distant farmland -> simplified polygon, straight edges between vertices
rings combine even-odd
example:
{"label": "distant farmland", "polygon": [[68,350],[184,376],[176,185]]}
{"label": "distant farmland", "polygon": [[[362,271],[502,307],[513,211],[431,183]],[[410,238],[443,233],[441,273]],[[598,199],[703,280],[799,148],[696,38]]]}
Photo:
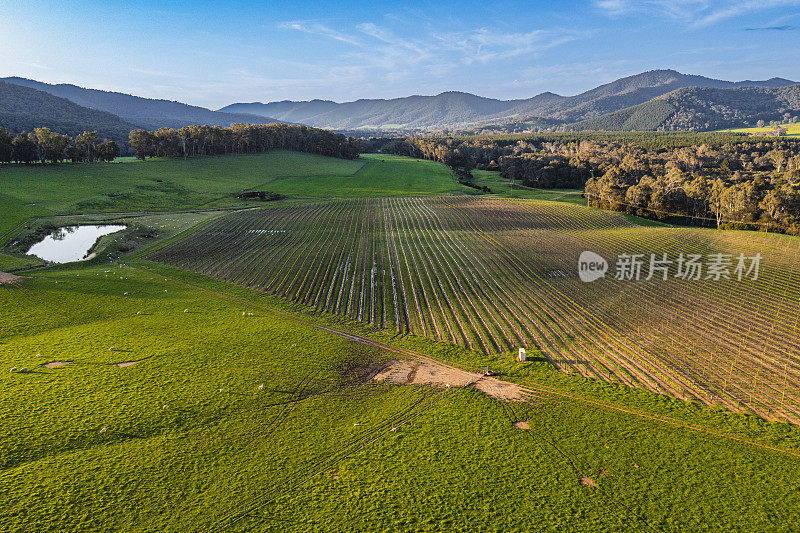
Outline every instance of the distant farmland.
{"label": "distant farmland", "polygon": [[[619,214],[559,203],[454,196],[450,197],[342,200],[233,213],[150,255],[151,259],[249,287],[384,328],[428,337],[488,353],[505,352],[519,346],[535,347],[560,370],[641,388],[800,424],[800,337],[798,333],[800,283],[798,240],[771,234],[641,226]],[[615,280],[612,274],[587,285],[577,275],[578,256],[586,249],[608,258],[611,270],[619,254],[669,255],[762,254],[759,279],[684,280],[671,274],[665,282],[659,275],[651,280]]]}

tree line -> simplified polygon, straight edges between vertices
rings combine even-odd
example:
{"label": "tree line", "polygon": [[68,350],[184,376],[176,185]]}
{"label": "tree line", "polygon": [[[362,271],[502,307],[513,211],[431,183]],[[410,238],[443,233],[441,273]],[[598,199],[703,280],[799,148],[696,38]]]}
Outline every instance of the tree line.
{"label": "tree line", "polygon": [[111,161],[120,155],[120,151],[116,142],[106,139],[101,142],[96,131],[86,131],[74,137],[54,132],[45,127],[36,128],[31,132],[21,132],[16,135],[11,134],[8,129],[0,126],[0,163],[9,163],[13,162],[26,164],[37,163],[58,163],[69,160],[75,162]]}
{"label": "tree line", "polygon": [[598,207],[627,212],[650,218],[700,225],[749,229],[766,229],[800,235],[800,141],[787,138],[756,138],[734,134],[684,134],[628,133],[624,134],[582,134],[438,138],[372,139],[365,143],[374,150],[436,160],[457,169],[479,169],[500,171],[503,177],[526,186],[538,188],[584,188],[588,203]]}
{"label": "tree line", "polygon": [[217,155],[237,153],[259,153],[274,149],[281,149],[304,152],[346,159],[356,159],[361,152],[361,145],[359,140],[325,130],[297,125],[275,123],[263,125],[259,124],[233,124],[229,127],[211,126],[189,126],[178,129],[164,127],[154,131],[138,129],[130,132],[131,146],[136,156],[141,159],[148,157],[186,157],[200,155]]}

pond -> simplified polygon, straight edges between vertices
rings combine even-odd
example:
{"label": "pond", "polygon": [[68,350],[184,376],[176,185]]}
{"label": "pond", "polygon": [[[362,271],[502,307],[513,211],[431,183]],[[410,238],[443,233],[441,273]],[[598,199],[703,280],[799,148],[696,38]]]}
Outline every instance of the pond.
{"label": "pond", "polygon": [[48,261],[56,263],[65,263],[86,259],[89,251],[100,237],[125,229],[125,225],[83,225],[81,226],[72,226],[59,228],[29,249],[27,253]]}

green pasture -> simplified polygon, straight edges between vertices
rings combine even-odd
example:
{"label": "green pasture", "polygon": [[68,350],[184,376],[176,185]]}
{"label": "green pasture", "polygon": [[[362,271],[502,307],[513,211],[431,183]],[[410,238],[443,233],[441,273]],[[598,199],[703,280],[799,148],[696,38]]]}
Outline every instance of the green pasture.
{"label": "green pasture", "polygon": [[181,159],[157,159],[117,163],[69,163],[54,165],[0,165],[0,237],[8,237],[14,228],[33,217],[82,213],[184,210],[249,205],[235,196],[243,190],[266,190],[293,196],[326,197],[380,196],[434,194],[453,192],[471,192],[469,188],[459,185],[445,166],[434,162],[394,156],[364,155],[353,161],[288,151],[273,151],[269,153]]}
{"label": "green pasture", "polygon": [[[724,131],[731,131],[737,133],[744,133],[751,134],[771,132],[774,128],[770,126],[766,126],[760,128],[756,127],[733,129]],[[800,136],[800,123],[793,124],[788,124],[780,125],[780,127],[787,130],[787,136]]]}
{"label": "green pasture", "polygon": [[[800,503],[800,482],[794,474],[800,458],[703,432],[696,432],[557,394],[539,393],[530,404],[504,404],[475,391],[365,384],[348,372],[352,366],[388,360],[393,355],[337,337],[300,321],[305,312],[277,299],[155,264],[132,259],[131,266],[76,265],[33,274],[18,287],[1,286],[0,359],[3,367],[0,455],[0,520],[8,531],[202,531],[248,507],[253,511],[224,529],[232,531],[465,531],[594,530],[794,531],[800,524],[794,511]],[[620,405],[631,403],[697,421],[699,407],[651,394],[559,374],[543,363],[494,362],[511,379],[556,387],[567,395],[580,393]],[[707,417],[707,427],[760,434],[782,449],[798,449],[799,431],[784,424],[771,424],[741,415],[727,415],[731,419]],[[395,342],[469,365],[484,363],[477,354],[407,336]],[[513,428],[516,419],[529,421],[530,431]],[[12,366],[30,368],[30,373],[7,373]],[[45,369],[44,363],[70,361],[69,365]],[[593,480],[598,489],[580,483],[581,475]],[[375,331],[376,339],[391,340],[388,335]],[[115,362],[139,361],[126,368]],[[320,324],[336,322],[319,315]]]}
{"label": "green pasture", "polygon": [[526,187],[516,183],[512,190],[509,180],[502,178],[499,171],[472,170],[473,181],[476,185],[488,187],[492,193],[502,197],[510,197],[524,199],[544,200],[571,203],[579,205],[585,205],[586,201],[582,195],[583,191],[578,189],[539,189]]}

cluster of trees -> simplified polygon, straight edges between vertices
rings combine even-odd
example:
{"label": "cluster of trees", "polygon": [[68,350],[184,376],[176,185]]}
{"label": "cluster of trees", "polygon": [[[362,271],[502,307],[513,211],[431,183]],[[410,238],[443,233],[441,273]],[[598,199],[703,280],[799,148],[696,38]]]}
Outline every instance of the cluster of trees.
{"label": "cluster of trees", "polygon": [[325,130],[303,126],[276,123],[263,125],[259,124],[233,124],[229,127],[211,126],[189,126],[178,129],[166,128],[150,131],[138,129],[130,132],[131,146],[136,156],[141,159],[148,157],[186,157],[196,155],[215,155],[235,153],[257,153],[275,149],[283,149],[317,154],[347,159],[356,159],[362,151],[359,140]]}
{"label": "cluster of trees", "polygon": [[86,131],[74,137],[54,132],[45,127],[36,128],[31,132],[24,132],[14,135],[6,128],[0,127],[0,163],[8,163],[13,162],[29,164],[37,162],[46,163],[58,163],[68,160],[80,162],[110,161],[119,156],[120,151],[116,142],[109,140],[100,141],[96,131]]}
{"label": "cluster of trees", "polygon": [[530,187],[543,188],[585,188],[588,203],[598,207],[622,211],[657,219],[667,219],[701,225],[767,229],[794,234],[800,233],[800,141],[784,138],[756,138],[733,134],[674,133],[651,133],[589,134],[573,134],[448,138],[372,139],[366,142],[372,149],[440,161],[460,171],[474,168],[500,171],[503,177]]}
{"label": "cluster of trees", "polygon": [[589,205],[661,220],[674,220],[697,225],[775,231],[796,235],[800,233],[800,142],[776,141],[746,142],[714,149],[702,145],[657,155],[634,152],[618,161],[616,165],[598,168],[598,173],[586,180],[585,195]]}
{"label": "cluster of trees", "polygon": [[631,132],[609,133],[574,133],[455,137],[375,138],[364,141],[365,151],[382,152],[424,158],[444,163],[457,171],[469,171],[475,169],[500,171],[503,177],[529,187],[544,188],[582,188],[592,174],[601,174],[609,167],[636,152],[655,154],[663,154],[695,146],[719,147],[745,141],[750,138],[741,134]]}

